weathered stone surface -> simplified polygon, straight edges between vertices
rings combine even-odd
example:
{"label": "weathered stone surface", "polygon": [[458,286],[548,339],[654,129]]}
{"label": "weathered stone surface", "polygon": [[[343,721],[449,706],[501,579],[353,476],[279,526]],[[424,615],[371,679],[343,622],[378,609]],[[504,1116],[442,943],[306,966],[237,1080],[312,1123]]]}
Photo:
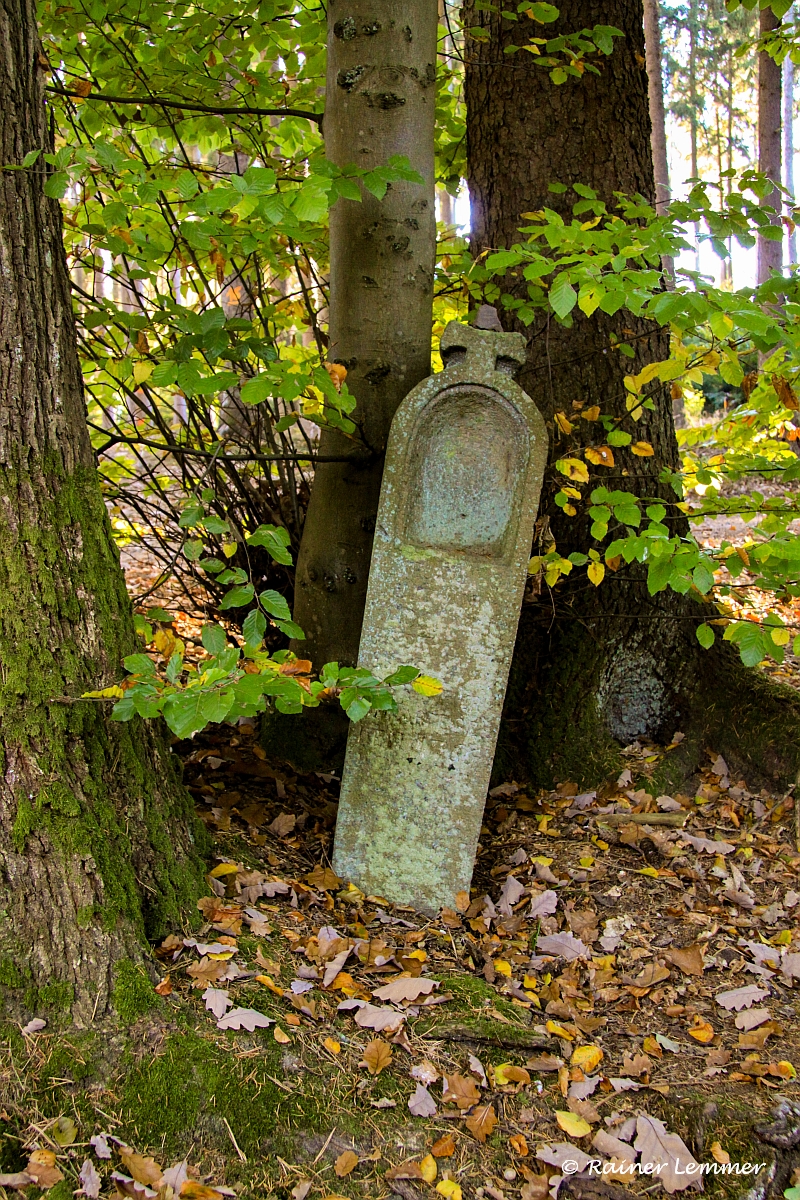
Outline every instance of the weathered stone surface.
{"label": "weathered stone surface", "polygon": [[525,360],[523,336],[472,329],[451,321],[440,342],[446,369],[417,386],[401,404],[391,426],[358,662],[382,675],[402,664],[412,664],[442,680],[444,692],[430,699],[403,688],[397,714],[372,713],[350,729],[333,859],[336,871],[368,892],[430,912],[453,904],[458,893],[469,888],[517,625],[547,451],[546,425],[532,400],[512,381],[511,372]]}

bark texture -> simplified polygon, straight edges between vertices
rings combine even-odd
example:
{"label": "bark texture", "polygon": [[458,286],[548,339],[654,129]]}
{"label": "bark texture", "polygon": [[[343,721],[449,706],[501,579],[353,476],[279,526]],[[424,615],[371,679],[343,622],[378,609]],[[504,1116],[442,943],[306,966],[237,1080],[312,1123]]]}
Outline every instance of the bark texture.
{"label": "bark texture", "polygon": [[[769,55],[762,51],[758,55],[758,77],[757,88],[758,110],[758,169],[776,183],[781,182],[781,93],[781,67]],[[782,266],[782,242],[759,237],[757,245],[757,283],[763,283],[774,270],[780,271]],[[759,13],[759,32],[762,37],[776,28],[780,23],[771,8],[764,8]],[[782,204],[780,192],[776,188],[768,201],[777,212],[771,223],[779,226]]]}
{"label": "bark texture", "polygon": [[[393,415],[401,399],[430,372],[431,325],[435,242],[434,175],[434,124],[437,0],[412,0],[401,6],[382,0],[335,0],[328,6],[328,56],[325,134],[327,155],[336,164],[371,168],[383,165],[393,155],[405,155],[426,182],[393,184],[381,202],[364,190],[362,203],[340,199],[332,209],[330,224],[330,360],[346,365],[348,386],[357,398],[356,420],[365,449],[359,462],[320,464],[317,468],[297,565],[294,617],[308,638],[296,648],[317,667],[334,660],[353,665],[357,658],[385,448]],[[324,431],[319,449],[322,456],[353,453],[358,445],[338,432]]]}
{"label": "bark texture", "polygon": [[[669,759],[680,773],[689,768],[703,749],[714,747],[747,769],[786,775],[796,769],[797,751],[784,732],[800,715],[797,696],[771,688],[758,674],[742,668],[727,644],[706,654],[694,637],[697,623],[715,614],[705,605],[669,592],[649,596],[642,569],[623,567],[595,589],[581,569],[550,594],[546,586],[524,604],[496,765],[498,775],[524,769],[534,783],[597,780],[618,761],[618,749],[641,735],[664,741],[679,729],[688,735],[680,756]],[[611,58],[602,60],[600,77],[589,74],[557,87],[527,54],[504,54],[505,46],[537,33],[476,8],[469,13],[466,25],[484,25],[489,37],[469,44],[466,72],[469,179],[475,253],[514,242],[521,213],[550,206],[569,219],[576,195],[548,193],[549,182],[588,184],[611,206],[615,190],[654,198],[641,4],[623,0],[564,0],[553,35],[606,22],[624,31]],[[603,442],[602,427],[577,417],[578,406],[599,405],[602,413],[625,415],[623,376],[668,355],[668,333],[622,311],[611,318],[598,311],[591,319],[577,313],[570,329],[544,316],[526,329],[529,362],[517,378],[544,414],[551,442],[534,548],[536,554],[555,542],[561,555],[604,546],[592,540],[584,505],[571,519],[553,501],[564,479],[551,467],[554,460]],[[658,480],[661,470],[679,464],[669,395],[662,391],[631,432],[654,446],[654,457],[637,458],[627,449],[614,449],[614,467],[591,467],[585,494],[601,484],[675,502],[675,494]],[[564,435],[553,418],[560,409],[575,423],[572,434]],[[624,340],[635,350],[632,360],[613,347]],[[507,278],[508,292],[526,287],[523,280]],[[684,528],[682,515],[676,512],[673,528]]]}
{"label": "bark texture", "polygon": [[[194,897],[200,876],[190,805],[162,737],[140,724],[109,723],[105,705],[60,702],[118,678],[121,657],[135,649],[132,613],[100,490],[88,434],[58,203],[43,194],[47,169],[41,157],[32,169],[0,172],[0,913],[0,993],[9,1012],[39,1016],[56,1007],[82,1025],[104,1015],[119,984],[145,956],[145,938],[159,936],[176,916],[179,904]],[[20,164],[28,151],[50,149],[33,0],[0,0],[0,163]]]}
{"label": "bark texture", "polygon": [[663,74],[659,6],[658,0],[644,0],[644,25],[649,107],[651,126],[651,144],[656,190],[656,211],[660,214],[667,213],[671,196],[667,151],[666,124],[663,90]]}

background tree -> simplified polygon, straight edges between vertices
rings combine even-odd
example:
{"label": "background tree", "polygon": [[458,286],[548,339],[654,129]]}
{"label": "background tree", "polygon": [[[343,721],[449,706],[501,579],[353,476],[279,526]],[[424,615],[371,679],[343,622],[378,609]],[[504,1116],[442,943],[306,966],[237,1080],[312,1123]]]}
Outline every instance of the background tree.
{"label": "background tree", "polygon": [[117,676],[120,660],[136,648],[132,614],[102,498],[88,433],[63,243],[60,205],[44,193],[47,172],[42,154],[52,147],[45,111],[43,58],[31,0],[4,0],[0,9],[0,162],[0,256],[3,262],[0,303],[0,880],[2,982],[10,1010],[51,1003],[85,1024],[107,1012],[120,971],[123,983],[144,955],[145,938],[162,935],[196,894],[200,873],[192,808],[161,735],[152,727],[112,725],[101,705],[69,702],[85,690]]}
{"label": "background tree", "polygon": [[[789,772],[797,753],[784,734],[800,718],[800,705],[793,693],[775,691],[759,676],[742,668],[725,646],[706,655],[697,644],[694,628],[707,614],[696,600],[667,592],[650,595],[642,571],[620,562],[597,590],[581,571],[550,594],[541,578],[533,586],[542,590],[523,609],[499,755],[501,772],[523,761],[534,783],[601,778],[617,760],[618,748],[640,736],[666,740],[678,729],[686,734],[680,767],[693,766],[707,741],[751,771],[765,765]],[[505,54],[506,48],[538,33],[476,6],[466,20],[483,32],[470,43],[466,64],[467,126],[473,253],[516,242],[521,213],[551,208],[570,221],[576,196],[571,185],[590,189],[611,206],[617,191],[654,198],[641,5],[571,0],[563,5],[553,34],[609,22],[624,33],[607,65],[599,61],[600,77],[585,73],[559,87],[527,54]],[[577,308],[564,323],[542,314],[528,328],[507,315],[505,325],[522,329],[528,338],[529,362],[518,378],[545,416],[551,435],[551,469],[545,478],[534,552],[555,543],[561,555],[603,547],[592,534],[593,519],[585,509],[571,516],[555,461],[595,447],[588,481],[673,503],[675,497],[661,480],[663,470],[677,468],[678,455],[669,400],[662,388],[632,431],[654,451],[641,458],[629,448],[597,448],[605,433],[595,422],[600,411],[628,420],[624,376],[668,355],[668,332],[624,311],[586,317]],[[528,283],[517,275],[503,281],[511,305],[527,294]],[[673,504],[665,521],[678,531],[686,526]]]}
{"label": "background tree", "polygon": [[[781,65],[765,51],[761,50],[758,55],[758,83],[757,92],[758,114],[758,169],[779,185],[781,181],[781,127],[782,123],[781,100]],[[769,238],[761,234],[758,240],[758,256],[757,279],[760,284],[768,279],[772,271],[780,271],[782,264],[782,240]],[[772,9],[768,7],[760,10],[759,19],[759,32],[761,37],[768,36],[781,24]],[[775,211],[772,223],[781,227],[782,198],[778,186],[771,195],[770,202]]]}

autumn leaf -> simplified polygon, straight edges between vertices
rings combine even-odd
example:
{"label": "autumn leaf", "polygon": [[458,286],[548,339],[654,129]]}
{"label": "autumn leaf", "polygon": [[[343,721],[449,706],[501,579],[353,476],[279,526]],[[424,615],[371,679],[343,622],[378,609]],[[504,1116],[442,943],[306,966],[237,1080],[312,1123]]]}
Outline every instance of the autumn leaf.
{"label": "autumn leaf", "polygon": [[715,1035],[715,1031],[712,1025],[708,1021],[696,1016],[688,1031],[690,1037],[702,1044],[706,1044],[712,1041]]}
{"label": "autumn leaf", "polygon": [[40,1188],[48,1190],[64,1179],[63,1175],[56,1165],[56,1155],[51,1151],[44,1148],[33,1151],[25,1168],[25,1173],[36,1181]]}
{"label": "autumn leaf", "polygon": [[442,1136],[435,1142],[431,1148],[431,1153],[437,1157],[450,1157],[455,1153],[456,1145],[452,1134],[448,1133]]}
{"label": "autumn leaf", "polygon": [[377,999],[392,1003],[415,1001],[421,995],[427,995],[439,986],[438,981],[427,978],[399,977],[373,991],[372,995]]}
{"label": "autumn leaf", "polygon": [[161,979],[155,988],[156,993],[162,996],[166,996],[171,995],[173,990],[170,975],[168,974]]}
{"label": "autumn leaf", "polygon": [[432,1155],[428,1154],[420,1161],[420,1168],[422,1177],[427,1184],[432,1184],[436,1178],[438,1171],[437,1163]]}
{"label": "autumn leaf", "polygon": [[305,881],[312,887],[325,891],[329,891],[337,889],[341,885],[342,881],[331,868],[319,864],[305,877]]}
{"label": "autumn leaf", "polygon": [[443,686],[440,680],[430,676],[422,675],[418,675],[412,682],[411,686],[418,694],[428,697],[438,696],[443,690]]}
{"label": "autumn leaf", "polygon": [[591,582],[597,587],[603,581],[605,574],[605,567],[602,563],[593,561],[588,564],[587,570],[587,574]]}
{"label": "autumn leaf", "polygon": [[351,1150],[347,1150],[338,1156],[335,1162],[334,1169],[336,1174],[339,1178],[343,1178],[350,1174],[358,1164],[359,1160],[357,1155]]}
{"label": "autumn leaf", "polygon": [[334,1055],[339,1055],[341,1052],[341,1044],[331,1037],[327,1037],[323,1040],[322,1044],[324,1048]]}
{"label": "autumn leaf", "polygon": [[413,1116],[429,1118],[435,1116],[437,1111],[436,1103],[423,1083],[417,1083],[415,1091],[409,1099],[408,1104],[409,1110]]}
{"label": "autumn leaf", "polygon": [[571,1137],[580,1138],[585,1136],[591,1133],[591,1125],[580,1116],[571,1112],[558,1109],[555,1113],[557,1123],[561,1129]]}
{"label": "autumn leaf", "polygon": [[503,1087],[510,1083],[519,1083],[525,1085],[530,1084],[530,1075],[527,1069],[511,1064],[506,1063],[499,1065],[494,1068],[494,1079],[497,1086]]}
{"label": "autumn leaf", "polygon": [[365,1050],[360,1066],[366,1066],[372,1076],[376,1076],[392,1062],[392,1048],[385,1040],[378,1038],[370,1041]]}
{"label": "autumn leaf", "polygon": [[465,1110],[477,1103],[480,1098],[480,1092],[474,1079],[458,1074],[444,1076],[443,1102],[448,1103],[455,1103],[459,1109]]}
{"label": "autumn leaf", "polygon": [[285,1045],[291,1043],[291,1037],[277,1025],[276,1025],[273,1031],[273,1039],[279,1044]]}
{"label": "autumn leaf", "polygon": [[588,470],[585,464],[578,459],[574,458],[559,459],[556,463],[556,469],[569,478],[579,482],[588,482],[589,476]]}
{"label": "autumn leaf", "polygon": [[139,1183],[152,1186],[162,1179],[163,1169],[153,1158],[143,1156],[129,1148],[124,1146],[119,1148],[119,1155],[122,1162],[130,1176]]}
{"label": "autumn leaf", "polygon": [[682,973],[690,975],[699,976],[703,974],[704,966],[703,943],[696,942],[691,945],[683,948],[672,948],[665,950],[664,955],[668,961],[679,968]]}
{"label": "autumn leaf", "polygon": [[71,1145],[75,1142],[77,1135],[77,1127],[73,1119],[68,1116],[60,1116],[55,1122],[51,1128],[51,1135],[58,1145],[65,1148]]}
{"label": "autumn leaf", "polygon": [[477,1106],[466,1119],[466,1127],[480,1143],[485,1143],[486,1138],[490,1135],[497,1124],[497,1120],[493,1105]]}
{"label": "autumn leaf", "polygon": [[509,1144],[512,1151],[521,1157],[526,1157],[529,1153],[529,1147],[526,1138],[521,1134],[515,1134],[510,1137]]}
{"label": "autumn leaf", "polygon": [[447,1200],[462,1200],[462,1190],[459,1184],[452,1180],[441,1180],[436,1186],[436,1190]]}
{"label": "autumn leaf", "polygon": [[645,441],[638,441],[629,446],[633,454],[640,457],[644,457],[653,456],[654,450],[651,444]]}
{"label": "autumn leaf", "polygon": [[613,452],[611,448],[607,445],[603,445],[598,447],[587,447],[584,452],[586,459],[595,465],[601,465],[607,467],[613,467],[615,463]]}
{"label": "autumn leaf", "polygon": [[598,1066],[603,1059],[604,1053],[600,1047],[592,1044],[577,1046],[571,1057],[571,1066],[580,1068],[584,1073],[589,1074]]}
{"label": "autumn leaf", "polygon": [[[657,1177],[669,1194],[692,1187],[702,1190],[702,1181],[696,1161],[680,1137],[676,1134],[669,1132],[661,1121],[647,1115],[640,1115],[637,1119],[637,1135],[634,1148],[640,1152],[641,1161],[662,1167]],[[686,1169],[691,1165],[692,1174]]]}
{"label": "autumn leaf", "polygon": [[556,411],[554,414],[554,419],[560,430],[566,434],[570,434],[575,426],[568,420],[566,414],[562,411]]}

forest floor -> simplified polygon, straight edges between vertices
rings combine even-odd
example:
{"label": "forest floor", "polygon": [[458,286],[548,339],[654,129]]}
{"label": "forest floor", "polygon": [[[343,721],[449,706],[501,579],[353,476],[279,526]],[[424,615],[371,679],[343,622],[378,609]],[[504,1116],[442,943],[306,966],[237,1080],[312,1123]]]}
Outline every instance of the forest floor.
{"label": "forest floor", "polygon": [[[679,745],[631,744],[623,773],[585,795],[568,779],[552,792],[533,793],[509,779],[489,795],[471,893],[433,920],[361,893],[329,868],[339,781],[267,760],[251,724],[218,727],[174,748],[213,844],[206,898],[156,949],[159,979],[134,972],[119,983],[117,1002],[128,1028],[59,1034],[56,1022],[7,1031],[0,1070],[0,1171],[33,1172],[54,1200],[83,1195],[301,1200],[448,1197],[538,1200],[557,1194],[587,1200],[702,1189],[716,1196],[740,1196],[773,1180],[772,1196],[800,1181],[800,1137],[800,1012],[800,856],[793,795],[750,791],[709,745],[707,762],[685,794],[662,796],[648,782]],[[176,626],[190,653],[200,653],[198,614],[181,613]],[[777,1132],[757,1134],[784,1101]],[[756,1177],[731,1170],[766,1163]]]}

